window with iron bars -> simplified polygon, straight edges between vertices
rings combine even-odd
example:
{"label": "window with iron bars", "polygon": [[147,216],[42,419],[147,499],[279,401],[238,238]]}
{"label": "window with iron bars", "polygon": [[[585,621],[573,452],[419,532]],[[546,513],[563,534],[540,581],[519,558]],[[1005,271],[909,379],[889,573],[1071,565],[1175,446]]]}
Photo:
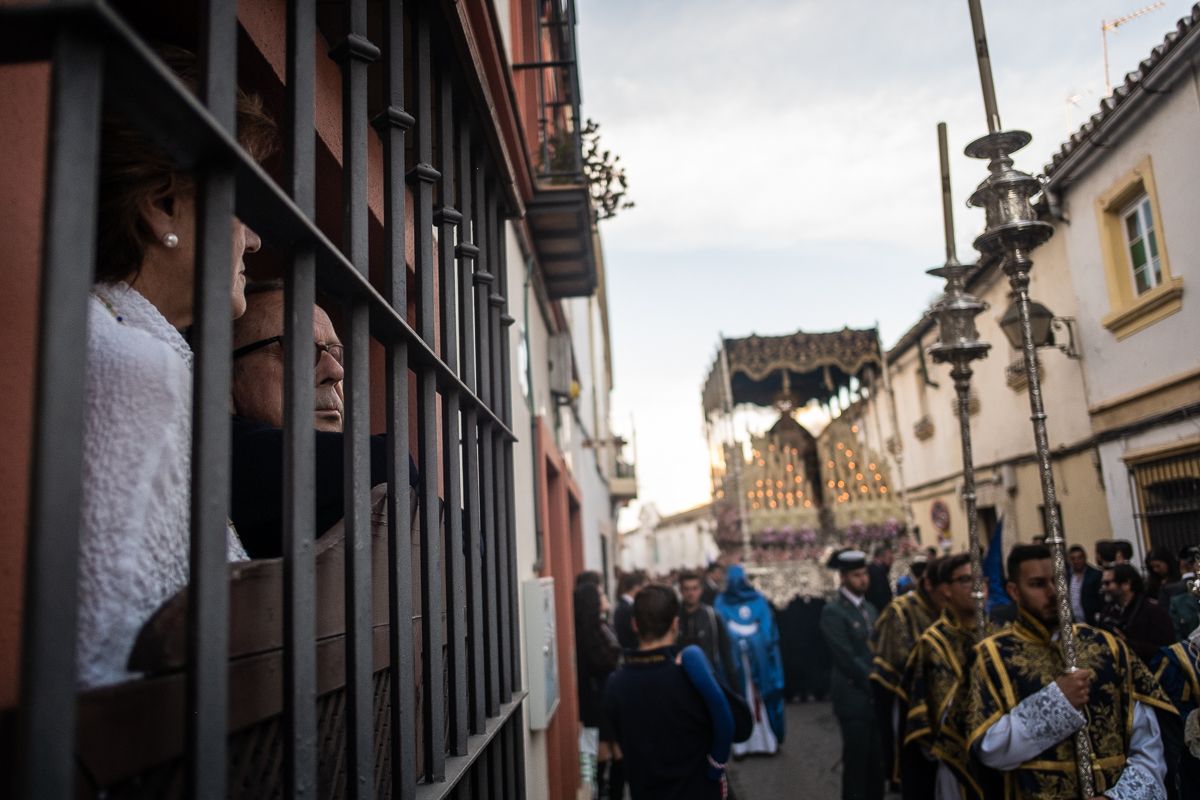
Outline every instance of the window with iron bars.
{"label": "window with iron bars", "polygon": [[1178,553],[1183,547],[1200,544],[1200,449],[1160,459],[1131,465],[1130,472],[1136,506],[1135,515],[1141,527],[1144,540],[1150,549],[1164,548],[1171,553]]}
{"label": "window with iron bars", "polygon": [[[513,481],[505,231],[516,204],[469,53],[468,33],[452,3],[390,1],[369,17],[367,0],[320,4],[293,0],[256,4],[276,21],[252,31],[230,0],[207,0],[162,12],[178,26],[198,21],[202,97],[192,96],[156,56],[145,32],[154,15],[85,1],[0,8],[0,64],[48,63],[52,75],[45,194],[38,342],[18,705],[10,714],[13,797],[520,797],[525,791],[515,567]],[[86,328],[62,322],[84,318],[95,259],[96,181],[101,111],[112,109],[136,121],[195,179],[200,222],[196,251],[190,584],[174,602],[181,623],[141,634],[156,645],[136,655],[146,678],[76,694],[75,607],[63,597],[77,575]],[[230,468],[229,377],[231,360],[227,218],[235,215],[261,234],[285,285],[285,497],[283,559],[228,568],[225,550]],[[340,539],[331,543],[313,526],[311,306],[318,295],[339,312],[345,355],[345,511]],[[270,174],[243,152],[231,134],[239,61],[268,62],[280,52],[274,86],[245,86],[276,98],[284,143],[282,167]],[[314,114],[332,109],[319,83],[328,56],[341,74],[339,153],[322,150]],[[371,494],[367,441],[374,426],[387,431],[388,486],[406,489]],[[320,224],[323,194],[340,191],[340,231]],[[410,450],[423,477],[415,494],[408,491]],[[333,156],[338,187],[319,181]],[[369,198],[369,184],[383,187],[381,204]]]}

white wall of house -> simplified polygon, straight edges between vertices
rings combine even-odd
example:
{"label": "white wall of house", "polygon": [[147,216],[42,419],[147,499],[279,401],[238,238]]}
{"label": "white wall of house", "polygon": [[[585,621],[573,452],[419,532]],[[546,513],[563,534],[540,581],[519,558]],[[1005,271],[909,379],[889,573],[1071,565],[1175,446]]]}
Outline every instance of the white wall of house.
{"label": "white wall of house", "polygon": [[580,394],[573,404],[559,409],[563,420],[563,442],[571,457],[572,473],[580,488],[583,498],[582,520],[584,564],[587,569],[600,570],[604,565],[602,542],[611,542],[614,522],[608,479],[610,473],[611,433],[609,423],[610,384],[604,359],[605,345],[598,298],[593,295],[585,298],[573,298],[562,303],[571,334],[575,371],[580,387]]}
{"label": "white wall of house", "polygon": [[717,558],[720,552],[715,541],[716,524],[707,507],[663,518],[653,503],[644,503],[639,513],[639,528],[621,535],[621,568],[626,571],[642,568],[652,575],[662,575],[676,569],[702,568]]}
{"label": "white wall of house", "polygon": [[[514,226],[510,224],[507,239],[508,286],[503,289],[509,300],[509,313],[518,321],[508,329],[512,394],[512,429],[518,440],[514,446],[513,499],[515,506],[517,578],[519,584],[537,575],[534,473],[530,401],[525,375],[527,362],[532,368],[534,409],[544,402],[547,379],[545,353],[547,327],[531,291],[526,292],[526,273],[524,256],[518,244]],[[524,705],[526,741],[525,745],[526,775],[548,775],[547,744],[544,732],[529,730],[528,704]],[[549,800],[547,781],[527,781],[527,793],[530,800]],[[521,661],[524,686],[529,667],[523,654]],[[524,354],[532,350],[541,353],[541,358],[528,359]],[[524,595],[518,590],[518,599],[524,616]],[[531,347],[527,351],[525,341],[528,330]]]}
{"label": "white wall of house", "polygon": [[[1020,355],[1008,342],[998,324],[1010,302],[1007,276],[997,270],[971,289],[989,307],[976,318],[980,338],[993,346],[986,358],[973,362],[972,392],[978,397],[979,411],[970,418],[980,506],[993,508],[997,516],[1006,518],[1005,544],[1042,534],[1040,478],[1030,459],[1035,451],[1027,390],[1010,388],[1005,371]],[[922,334],[918,343],[905,349],[890,367],[903,450],[903,473],[915,524],[919,526],[924,544],[937,543],[930,513],[934,501],[944,501],[951,510],[951,546],[958,550],[966,545],[966,508],[961,499],[962,459],[955,393],[949,365],[935,363],[926,350],[937,338],[936,324]],[[1100,476],[1088,451],[1080,451],[1091,438],[1082,364],[1054,348],[1038,351],[1051,450],[1059,454],[1054,463],[1057,492],[1069,540],[1086,545],[1110,535]],[[1074,290],[1066,265],[1066,241],[1056,235],[1035,252],[1030,295],[1059,316],[1075,316]],[[858,424],[869,448],[879,455],[886,451],[885,441],[894,434],[888,398],[883,394],[866,402]],[[926,415],[933,424],[933,435],[922,441],[915,436],[914,424]],[[918,347],[924,353],[928,378],[939,386],[926,385],[919,369]],[[942,288],[931,278],[931,289]],[[878,411],[873,404],[878,400],[884,401]],[[899,489],[899,481],[893,477],[892,486]]]}
{"label": "white wall of house", "polygon": [[[1056,225],[1068,248],[1073,291],[1077,298],[1088,400],[1093,426],[1102,442],[1097,451],[1105,482],[1108,513],[1115,536],[1133,541],[1139,557],[1146,545],[1134,519],[1138,504],[1132,494],[1125,456],[1200,438],[1200,423],[1194,419],[1169,421],[1131,430],[1122,426],[1200,402],[1200,310],[1194,294],[1200,284],[1200,161],[1196,156],[1196,142],[1200,140],[1200,88],[1184,66],[1167,91],[1151,96],[1136,111],[1137,123],[1116,133],[1103,133],[1106,149],[1070,172],[1053,177],[1067,221]],[[1144,167],[1148,159],[1161,228],[1156,231],[1172,277],[1183,282],[1182,304],[1178,310],[1121,338],[1103,323],[1115,312],[1102,247],[1104,231],[1097,209],[1098,200],[1126,181],[1133,171]],[[1127,250],[1121,249],[1115,272],[1133,286]],[[1199,48],[1194,36],[1190,43],[1193,61]],[[1157,76],[1154,83],[1165,89],[1167,77]]]}
{"label": "white wall of house", "polygon": [[[538,575],[537,522],[535,500],[535,472],[532,421],[541,416],[547,432],[561,452],[570,477],[579,488],[581,499],[580,514],[586,569],[602,568],[601,543],[610,542],[610,568],[616,539],[612,504],[607,481],[606,448],[594,446],[597,441],[612,438],[608,423],[611,381],[607,368],[607,326],[601,323],[602,306],[595,297],[564,299],[561,304],[581,391],[572,404],[565,404],[550,392],[550,339],[555,326],[547,317],[548,307],[539,302],[533,283],[527,284],[526,264],[515,230],[511,225],[507,255],[509,312],[517,321],[509,328],[512,381],[513,431],[519,439],[514,448],[514,491],[516,510],[518,580],[523,582]],[[548,774],[546,735],[527,729],[527,775]],[[549,787],[529,782],[529,797],[543,799]],[[572,580],[574,576],[556,576],[556,580]]]}
{"label": "white wall of house", "polygon": [[[1200,140],[1200,96],[1195,87],[1183,81],[1173,92],[1157,96],[1138,128],[1107,148],[1086,173],[1074,180],[1062,198],[1069,223],[1056,226],[1067,243],[1088,371],[1088,399],[1091,406],[1184,372],[1200,369],[1200,309],[1192,293],[1200,289],[1200,168],[1196,142]],[[1151,160],[1163,226],[1160,233],[1173,274],[1184,279],[1184,301],[1182,310],[1120,341],[1100,323],[1111,311],[1101,256],[1101,238],[1094,200],[1148,156]]]}

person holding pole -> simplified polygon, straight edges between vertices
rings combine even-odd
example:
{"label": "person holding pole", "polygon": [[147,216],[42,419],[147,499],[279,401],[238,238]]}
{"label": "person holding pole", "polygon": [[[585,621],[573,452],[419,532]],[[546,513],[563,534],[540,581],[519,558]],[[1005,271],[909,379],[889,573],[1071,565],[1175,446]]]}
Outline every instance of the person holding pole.
{"label": "person holding pole", "polygon": [[873,685],[875,708],[881,731],[882,745],[890,781],[901,784],[903,796],[927,800],[926,786],[903,786],[902,748],[898,728],[902,716],[897,712],[906,699],[902,686],[905,665],[921,635],[938,616],[939,606],[931,594],[927,571],[929,563],[922,555],[919,561],[914,559],[911,569],[916,581],[916,589],[892,600],[881,612],[876,622],[872,636],[873,668],[870,678]]}
{"label": "person holding pole", "polygon": [[1074,741],[1075,734],[1087,724],[1095,796],[1118,800],[1159,800],[1167,797],[1163,779],[1167,771],[1160,726],[1179,724],[1176,710],[1143,663],[1115,636],[1086,624],[1073,625],[1077,669],[1067,670],[1058,640],[1062,625],[1050,551],[1045,545],[1016,545],[1008,555],[1006,591],[1018,606],[1018,617],[1008,629],[984,639],[976,649],[967,704],[966,746],[971,756],[982,766],[1002,772],[1008,798],[1082,798]]}
{"label": "person holding pole", "polygon": [[[981,800],[986,796],[985,777],[969,769],[965,746],[965,709],[969,687],[968,675],[974,658],[974,645],[979,639],[976,624],[971,555],[961,553],[940,559],[930,582],[934,591],[941,596],[944,610],[939,618],[922,633],[906,664],[903,686],[907,702],[902,744],[906,752],[916,750],[936,765],[933,796],[938,800]],[[902,784],[907,790],[908,776],[903,775]]]}

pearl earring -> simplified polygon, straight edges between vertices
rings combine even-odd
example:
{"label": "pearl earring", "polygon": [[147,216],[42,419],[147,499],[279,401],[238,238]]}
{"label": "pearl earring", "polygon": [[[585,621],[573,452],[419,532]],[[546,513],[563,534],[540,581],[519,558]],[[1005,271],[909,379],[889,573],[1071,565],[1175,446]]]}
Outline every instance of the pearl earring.
{"label": "pearl earring", "polygon": [[178,236],[174,233],[166,233],[162,238],[162,244],[166,247],[172,249],[178,246],[179,242]]}

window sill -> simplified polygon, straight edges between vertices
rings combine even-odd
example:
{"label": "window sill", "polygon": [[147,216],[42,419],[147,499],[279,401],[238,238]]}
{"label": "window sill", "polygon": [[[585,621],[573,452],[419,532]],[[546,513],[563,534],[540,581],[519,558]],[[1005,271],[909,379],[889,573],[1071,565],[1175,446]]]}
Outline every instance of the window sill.
{"label": "window sill", "polygon": [[1183,285],[1183,277],[1173,277],[1147,292],[1126,308],[1113,312],[1101,320],[1101,324],[1115,335],[1116,340],[1122,340],[1170,315],[1181,309],[1182,305]]}

